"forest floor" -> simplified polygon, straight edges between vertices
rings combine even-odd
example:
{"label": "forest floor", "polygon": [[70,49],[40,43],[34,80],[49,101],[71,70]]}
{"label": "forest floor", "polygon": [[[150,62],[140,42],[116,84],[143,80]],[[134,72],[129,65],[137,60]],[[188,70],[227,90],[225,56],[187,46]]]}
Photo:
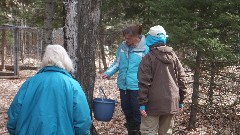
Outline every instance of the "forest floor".
{"label": "forest floor", "polygon": [[[125,121],[123,113],[121,109],[120,102],[119,91],[116,85],[116,76],[111,77],[113,78],[107,79],[101,79],[100,74],[97,74],[96,81],[95,85],[94,98],[101,97],[102,97],[101,93],[99,93],[99,87],[102,86],[105,93],[108,98],[113,99],[117,101],[117,103],[115,106],[115,112],[114,112],[112,120],[108,122],[102,122],[98,121],[93,118],[93,124],[97,130],[100,135],[125,135],[128,133],[123,125]],[[29,77],[30,77],[36,73],[36,71],[30,70],[23,70],[21,71],[20,72],[20,78],[18,79],[0,79],[0,131],[0,135],[8,135],[6,127],[7,117],[6,113],[9,106],[18,90],[24,81]],[[188,131],[186,128],[188,124],[189,116],[189,106],[190,104],[192,91],[191,90],[191,84],[189,84],[188,93],[186,100],[185,111],[176,115],[175,120],[174,134],[187,135],[204,135],[204,134],[208,135],[208,128],[202,125],[198,126],[200,127],[193,131]],[[193,75],[189,75],[190,77]]]}

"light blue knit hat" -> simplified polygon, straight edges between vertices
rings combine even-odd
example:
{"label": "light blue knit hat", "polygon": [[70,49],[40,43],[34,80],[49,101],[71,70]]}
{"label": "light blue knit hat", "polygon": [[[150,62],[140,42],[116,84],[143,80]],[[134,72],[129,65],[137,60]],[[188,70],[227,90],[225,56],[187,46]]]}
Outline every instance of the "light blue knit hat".
{"label": "light blue knit hat", "polygon": [[157,26],[151,27],[147,35],[146,40],[146,45],[150,47],[151,46],[158,43],[161,44],[166,44],[166,40],[168,36],[167,34],[166,36],[166,32],[162,26],[158,25]]}

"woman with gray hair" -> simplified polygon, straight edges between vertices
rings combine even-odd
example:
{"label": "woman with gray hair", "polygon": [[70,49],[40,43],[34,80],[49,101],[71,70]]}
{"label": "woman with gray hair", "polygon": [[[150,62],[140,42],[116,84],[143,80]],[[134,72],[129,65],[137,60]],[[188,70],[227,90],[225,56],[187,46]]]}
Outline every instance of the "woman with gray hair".
{"label": "woman with gray hair", "polygon": [[24,82],[14,99],[9,108],[8,113],[8,120],[7,127],[10,135],[46,135],[50,134],[59,135],[89,135],[91,123],[90,111],[86,97],[79,83],[75,80],[72,77],[68,72],[73,72],[73,66],[72,62],[67,53],[63,47],[59,45],[48,45],[44,54],[41,66],[43,66],[38,73]]}

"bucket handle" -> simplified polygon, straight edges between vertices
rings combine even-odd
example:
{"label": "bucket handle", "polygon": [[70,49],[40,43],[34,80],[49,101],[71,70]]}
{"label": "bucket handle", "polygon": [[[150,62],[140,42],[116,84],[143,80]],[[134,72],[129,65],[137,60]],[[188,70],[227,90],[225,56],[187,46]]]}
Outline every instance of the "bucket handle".
{"label": "bucket handle", "polygon": [[99,88],[99,92],[103,94],[104,98],[107,99],[107,98],[101,85]]}

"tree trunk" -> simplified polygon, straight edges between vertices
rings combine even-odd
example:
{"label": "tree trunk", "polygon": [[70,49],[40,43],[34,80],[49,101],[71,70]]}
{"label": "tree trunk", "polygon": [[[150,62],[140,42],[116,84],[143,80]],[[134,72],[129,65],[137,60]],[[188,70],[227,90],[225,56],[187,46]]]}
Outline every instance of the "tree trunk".
{"label": "tree trunk", "polygon": [[104,34],[102,35],[100,34],[104,33],[104,28],[100,28],[99,41],[100,41],[99,45],[101,56],[102,61],[103,63],[104,71],[106,71],[108,67],[107,66],[105,53],[104,48],[104,43],[106,34],[105,36]]}
{"label": "tree trunk", "polygon": [[101,73],[103,72],[101,64],[101,54],[100,47],[100,43],[98,43],[97,46],[98,49],[97,50],[98,66],[98,72]]}
{"label": "tree trunk", "polygon": [[188,128],[191,129],[192,129],[196,128],[196,124],[195,126],[197,119],[197,114],[198,110],[196,109],[198,109],[198,105],[199,91],[199,85],[200,85],[199,83],[201,71],[200,68],[201,70],[201,52],[199,51],[197,51],[196,61],[196,65],[194,75],[194,80],[193,87],[192,100],[190,116]]}
{"label": "tree trunk", "polygon": [[[67,49],[70,56],[73,61],[74,65],[75,71],[73,75],[75,79],[79,81],[85,93],[88,100],[90,106],[91,112],[92,115],[92,106],[94,86],[96,74],[95,59],[95,54],[97,46],[97,29],[99,21],[100,11],[100,5],[99,0],[64,0],[65,16],[64,39],[64,47]],[[91,134],[96,135],[98,134],[94,126],[91,126]]]}
{"label": "tree trunk", "polygon": [[214,80],[216,72],[216,67],[214,61],[213,63],[212,61],[211,65],[210,69],[211,67],[210,72],[210,85],[208,94],[210,106],[211,105],[213,104],[213,97],[215,85],[215,80]]}
{"label": "tree trunk", "polygon": [[[78,36],[79,52],[77,52],[78,58],[79,58],[79,62],[77,67],[78,73],[76,74],[76,78],[81,84],[85,92],[92,112],[93,106],[92,108],[93,95],[95,79],[96,75],[95,58],[95,54],[97,46],[97,32],[100,16],[100,0],[79,0],[78,11],[79,22],[78,25],[79,31]],[[96,128],[92,128],[91,131],[92,135],[96,135],[97,133],[94,129]]]}
{"label": "tree trunk", "polygon": [[53,28],[54,12],[54,5],[53,0],[45,0],[45,15],[44,22],[43,37],[42,50],[43,48],[42,54],[44,54],[46,46],[50,44],[52,44],[52,34]]}
{"label": "tree trunk", "polygon": [[77,11],[78,5],[77,7],[78,0],[63,0],[64,6],[64,11],[65,15],[64,22],[65,22],[64,29],[64,46],[68,52],[70,56],[70,57],[73,62],[74,69],[76,74],[78,74],[77,66],[78,64],[78,60],[77,53],[79,50],[77,38],[78,34],[78,26]]}

